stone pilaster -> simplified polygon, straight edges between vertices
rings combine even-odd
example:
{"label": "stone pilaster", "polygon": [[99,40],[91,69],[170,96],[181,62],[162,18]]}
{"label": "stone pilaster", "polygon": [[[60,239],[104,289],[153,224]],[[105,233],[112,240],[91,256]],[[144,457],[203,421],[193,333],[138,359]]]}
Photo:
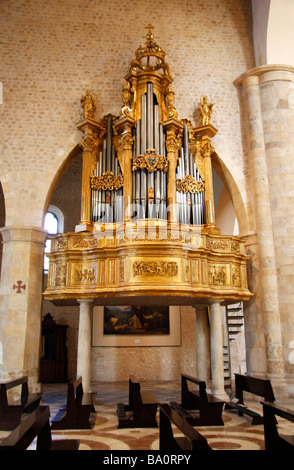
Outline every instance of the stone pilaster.
{"label": "stone pilaster", "polygon": [[0,338],[2,345],[2,364],[0,364],[0,375],[3,380],[9,380],[24,375],[28,375],[30,382],[30,390],[38,389],[38,378],[40,353],[41,319],[42,288],[44,248],[47,232],[40,228],[34,227],[9,226],[1,229],[3,240],[2,274],[1,278],[0,299]]}
{"label": "stone pilaster", "polygon": [[[274,65],[258,67],[241,76],[235,83],[242,86],[248,131],[250,179],[252,183],[252,205],[255,212],[255,224],[258,252],[258,271],[256,275],[256,290],[260,292],[260,304],[255,311],[261,310],[262,319],[255,334],[264,338],[265,362],[265,372],[272,381],[276,381],[278,389],[282,390],[286,369],[291,370],[286,353],[289,341],[293,338],[294,328],[288,325],[294,300],[293,288],[294,264],[290,246],[294,246],[293,200],[293,187],[294,165],[293,161],[294,141],[293,137],[294,123],[294,67]],[[252,364],[252,373],[260,372],[257,365]]]}

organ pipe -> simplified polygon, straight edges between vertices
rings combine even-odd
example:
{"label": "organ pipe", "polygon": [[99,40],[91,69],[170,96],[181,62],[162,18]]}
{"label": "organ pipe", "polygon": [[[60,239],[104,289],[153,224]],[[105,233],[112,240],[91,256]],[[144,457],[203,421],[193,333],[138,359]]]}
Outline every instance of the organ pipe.
{"label": "organ pipe", "polygon": [[178,222],[185,224],[201,225],[205,223],[204,202],[204,184],[193,160],[193,154],[189,153],[188,136],[188,126],[187,123],[184,127],[183,136],[183,146],[181,146],[176,175],[177,183],[177,204]]}
{"label": "organ pipe", "polygon": [[113,119],[110,114],[107,118],[106,138],[103,141],[103,150],[99,152],[99,156],[91,180],[91,218],[92,222],[105,223],[109,223],[118,222],[123,220],[123,203],[122,180],[122,174],[114,146],[112,144],[112,129]]}

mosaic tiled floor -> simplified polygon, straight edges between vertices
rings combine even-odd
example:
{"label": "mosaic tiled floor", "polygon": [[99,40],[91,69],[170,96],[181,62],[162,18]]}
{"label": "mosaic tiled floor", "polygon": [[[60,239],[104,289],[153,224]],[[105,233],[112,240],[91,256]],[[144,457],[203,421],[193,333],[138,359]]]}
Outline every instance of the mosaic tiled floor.
{"label": "mosaic tiled floor", "polygon": [[[118,402],[128,403],[128,383],[97,383],[92,385],[92,390],[97,392],[95,406],[96,413],[91,415],[92,430],[72,430],[52,431],[53,438],[80,438],[80,450],[123,451],[127,450],[136,451],[140,450],[159,451],[159,428],[118,429],[118,421],[116,411],[116,406]],[[249,420],[245,417],[240,417],[233,412],[224,410],[223,414],[224,426],[200,427],[196,428],[207,440],[210,447],[215,450],[264,450],[264,434],[263,425],[251,425]],[[51,418],[55,415],[61,406],[66,403],[67,384],[42,384],[43,404],[50,407]],[[163,382],[155,385],[149,382],[142,382],[141,387],[145,390],[152,390],[153,395],[162,403],[168,403],[172,401],[180,401],[180,384],[173,382]],[[293,424],[281,419],[279,425],[281,432],[294,434]],[[250,407],[262,413],[260,402],[250,402]]]}
{"label": "mosaic tiled floor", "polygon": [[[96,414],[91,416],[93,426],[91,430],[76,431],[72,430],[62,431],[54,431],[54,436],[71,438],[79,436],[80,440],[80,450],[159,450],[159,429],[155,428],[118,429],[118,423],[115,405],[119,402],[128,403],[128,383],[100,383],[93,386],[93,391],[97,392],[95,404]],[[224,410],[223,414],[224,426],[213,426],[196,428],[208,441],[209,446],[216,450],[264,450],[264,432],[263,425],[252,425],[247,417],[241,417],[234,412]],[[180,383],[163,382],[155,385],[147,382],[140,384],[143,390],[152,390],[153,395],[162,403],[168,403],[172,401],[180,401]],[[66,385],[43,385],[44,404],[49,404],[52,417],[58,410],[60,404],[64,404],[66,393]],[[293,424],[281,419],[280,431],[294,433]],[[262,413],[262,407],[258,401],[249,403],[251,407]]]}

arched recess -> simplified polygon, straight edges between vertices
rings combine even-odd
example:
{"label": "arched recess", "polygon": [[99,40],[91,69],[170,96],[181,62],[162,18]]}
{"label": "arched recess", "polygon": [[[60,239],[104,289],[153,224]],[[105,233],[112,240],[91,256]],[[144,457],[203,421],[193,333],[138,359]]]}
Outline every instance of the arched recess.
{"label": "arched recess", "polygon": [[[47,212],[52,200],[53,195],[59,184],[62,178],[65,174],[76,158],[81,157],[82,153],[81,147],[77,144],[70,152],[65,159],[55,174],[51,183],[45,200],[43,214],[43,225],[44,223],[44,218]],[[77,188],[77,191],[81,192],[81,188]]]}
{"label": "arched recess", "polygon": [[[234,211],[236,215],[238,227],[238,231],[240,235],[249,233],[248,218],[244,202],[240,191],[237,184],[232,175],[223,161],[217,153],[215,152],[212,159],[212,165],[213,169],[217,174],[221,180],[227,193],[228,194],[223,193],[223,202],[226,202],[227,205],[228,215],[230,212],[233,217],[232,208],[228,199],[228,195],[230,197]],[[217,210],[217,206],[215,209]]]}

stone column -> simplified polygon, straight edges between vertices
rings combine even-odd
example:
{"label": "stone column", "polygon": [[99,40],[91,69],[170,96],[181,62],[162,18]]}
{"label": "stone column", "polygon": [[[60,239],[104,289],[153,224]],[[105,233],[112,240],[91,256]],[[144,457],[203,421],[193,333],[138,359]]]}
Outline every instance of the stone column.
{"label": "stone column", "polygon": [[[274,221],[273,216],[277,202],[277,196],[282,195],[287,188],[282,185],[271,185],[269,180],[280,172],[280,165],[277,156],[281,155],[281,149],[285,147],[285,120],[278,108],[285,106],[285,100],[278,99],[286,96],[285,91],[280,94],[279,89],[283,80],[289,81],[290,75],[294,81],[294,73],[290,74],[288,70],[279,70],[274,66],[256,67],[236,81],[236,85],[241,84],[243,88],[248,129],[249,159],[250,177],[252,184],[253,197],[252,201],[255,212],[255,219],[259,258],[259,271],[257,277],[260,284],[260,292],[262,315],[262,328],[257,334],[264,337],[266,368],[265,372],[270,379],[282,383],[284,379],[284,365],[282,349],[282,342],[276,250],[274,235]],[[271,158],[272,148],[275,152],[275,160]],[[258,365],[251,372],[258,372]],[[276,220],[277,226],[281,225],[281,221]],[[283,262],[280,257],[279,264]]]}
{"label": "stone column", "polygon": [[77,377],[81,376],[83,383],[83,388],[85,392],[90,392],[91,374],[91,343],[92,345],[91,336],[91,323],[93,303],[93,299],[78,299],[80,306],[79,326],[78,341],[77,366]]}
{"label": "stone column", "polygon": [[210,340],[211,362],[212,393],[215,397],[222,399],[227,399],[228,397],[225,391],[224,384],[224,373],[223,350],[223,332],[221,318],[221,311],[219,302],[213,302],[210,307]]}
{"label": "stone column", "polygon": [[0,337],[2,353],[2,360],[0,366],[0,379],[9,380],[25,375],[29,376],[29,387],[32,392],[39,391],[39,368],[40,354],[41,320],[42,289],[44,254],[44,249],[47,232],[37,227],[15,226],[8,226],[0,229],[3,237],[3,247],[2,270],[0,293]]}
{"label": "stone column", "polygon": [[207,382],[207,365],[208,355],[207,334],[206,336],[207,330],[207,317],[206,306],[196,306],[196,374],[198,379],[202,380]]}

